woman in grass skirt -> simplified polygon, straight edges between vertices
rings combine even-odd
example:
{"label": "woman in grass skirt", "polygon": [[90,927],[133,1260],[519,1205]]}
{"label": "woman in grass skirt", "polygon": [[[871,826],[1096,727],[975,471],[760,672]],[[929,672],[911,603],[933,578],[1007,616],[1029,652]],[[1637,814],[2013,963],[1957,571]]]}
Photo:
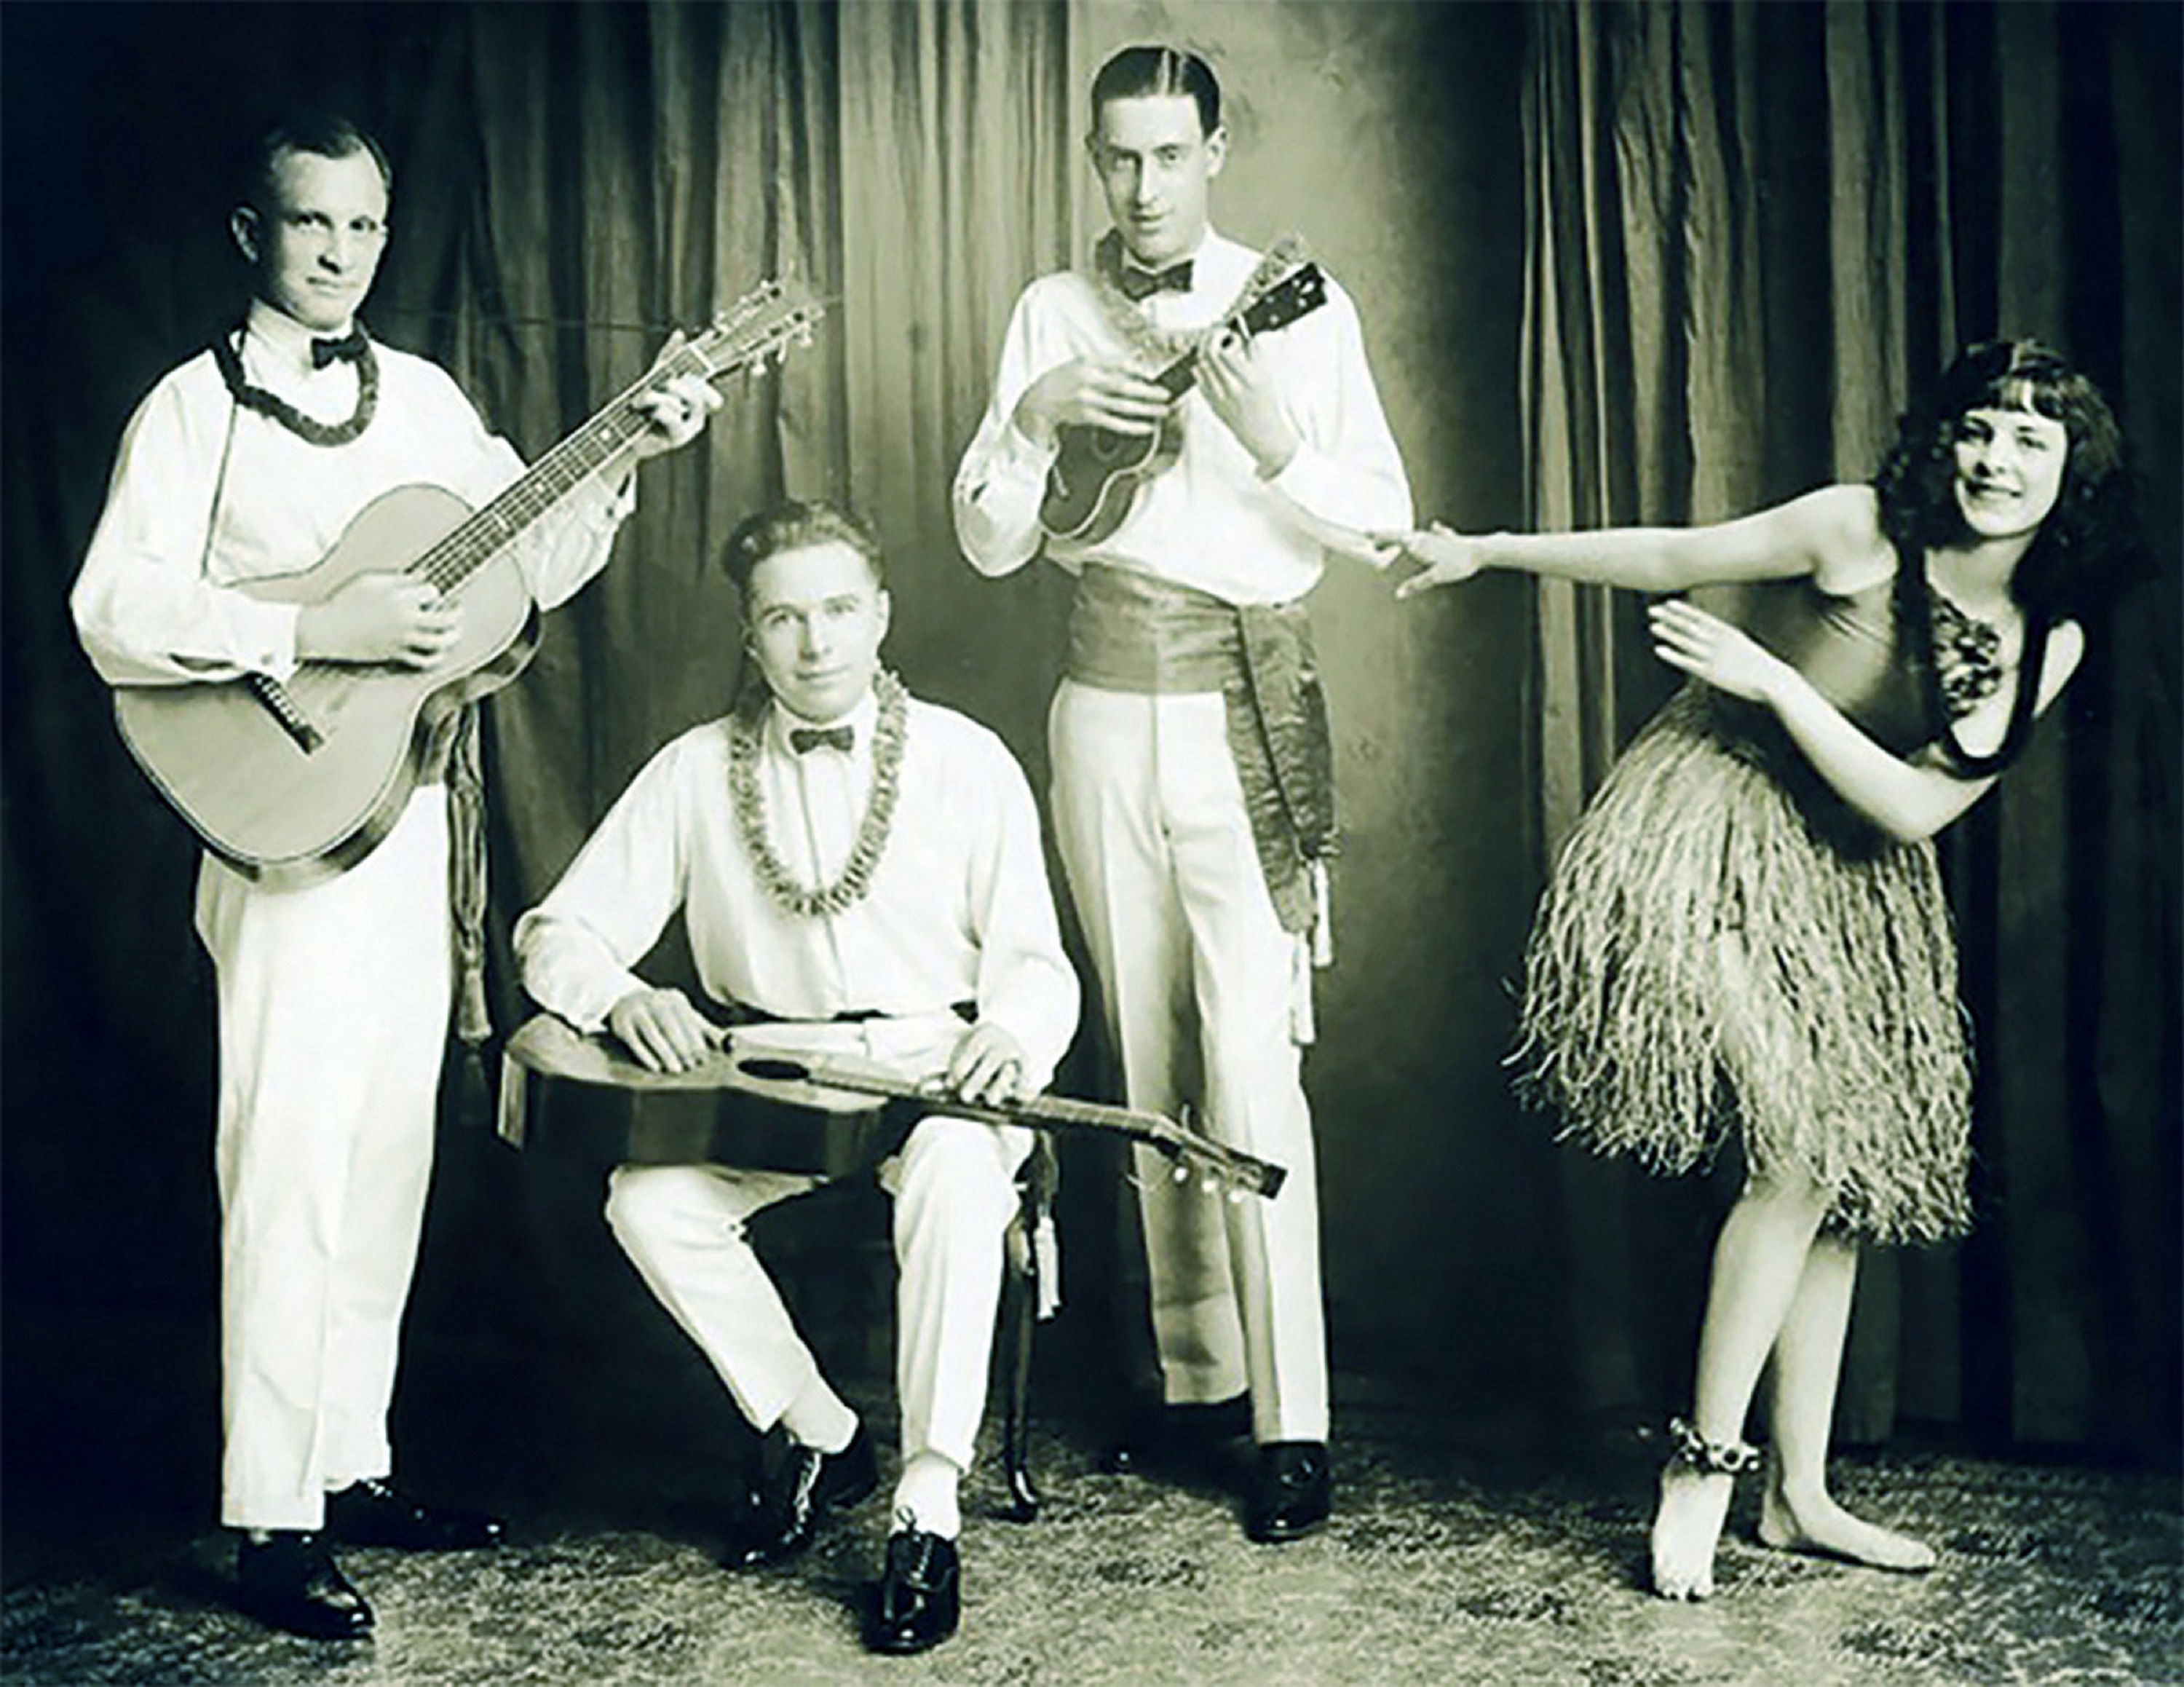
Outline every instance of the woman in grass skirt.
{"label": "woman in grass skirt", "polygon": [[1521,1051],[1529,1094],[1563,1111],[1569,1133],[1666,1172],[1702,1164],[1736,1128],[1747,1180],[1716,1242],[1691,1418],[1674,1420],[1651,1536],[1653,1585],[1667,1598],[1705,1597],[1736,1473],[1761,1462],[1743,1438],[1751,1397],[1771,1364],[1761,1539],[1905,1571],[1933,1563],[1925,1544],[1850,1515],[1825,1490],[1825,1453],[1860,1243],[1939,1239],[1966,1228],[1970,1080],[1952,933],[1930,838],[1983,794],[2081,661],[2083,615],[2132,551],[2118,426],[2097,388],[2035,342],[1991,342],[1961,354],[1926,407],[1909,414],[1873,484],[1831,486],[1752,515],[1706,527],[1468,537],[1438,526],[1394,541],[1422,565],[1403,596],[1496,567],[1666,594],[1712,583],[1752,586],[1739,627],[1675,597],[1649,611],[1657,654],[1693,678],[1634,741],[1591,804],[1557,863],[1528,949]]}

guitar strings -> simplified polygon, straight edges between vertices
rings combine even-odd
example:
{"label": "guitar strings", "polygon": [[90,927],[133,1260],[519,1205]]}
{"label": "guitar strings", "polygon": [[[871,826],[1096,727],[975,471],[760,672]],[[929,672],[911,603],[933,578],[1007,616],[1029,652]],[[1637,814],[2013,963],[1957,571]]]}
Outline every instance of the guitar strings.
{"label": "guitar strings", "polygon": [[698,374],[716,376],[741,368],[760,367],[794,339],[807,334],[816,320],[817,305],[809,302],[789,313],[778,326],[715,370],[710,370],[699,348],[706,337],[730,337],[783,294],[779,284],[769,282],[738,302],[709,334],[676,348],[665,365],[647,370],[590,420],[549,451],[526,475],[422,555],[410,569],[443,592],[460,585],[476,566],[629,442],[648,420],[636,409],[636,400],[659,379]]}

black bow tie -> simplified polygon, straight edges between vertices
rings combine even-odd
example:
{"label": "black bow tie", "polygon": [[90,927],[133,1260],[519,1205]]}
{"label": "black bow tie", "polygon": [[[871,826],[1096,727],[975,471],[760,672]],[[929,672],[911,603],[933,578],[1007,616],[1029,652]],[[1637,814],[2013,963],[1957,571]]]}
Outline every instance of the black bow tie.
{"label": "black bow tie", "polygon": [[1162,291],[1188,292],[1192,286],[1193,260],[1186,259],[1159,270],[1147,270],[1127,263],[1117,264],[1115,278],[1117,286],[1128,298],[1136,303]]}
{"label": "black bow tie", "polygon": [[792,728],[788,734],[790,746],[794,752],[801,755],[820,747],[830,747],[846,754],[851,751],[854,742],[854,728],[848,724],[822,728]]}
{"label": "black bow tie", "polygon": [[313,338],[309,345],[313,370],[322,370],[337,360],[361,361],[368,348],[368,342],[360,326],[353,326],[349,333],[342,337]]}

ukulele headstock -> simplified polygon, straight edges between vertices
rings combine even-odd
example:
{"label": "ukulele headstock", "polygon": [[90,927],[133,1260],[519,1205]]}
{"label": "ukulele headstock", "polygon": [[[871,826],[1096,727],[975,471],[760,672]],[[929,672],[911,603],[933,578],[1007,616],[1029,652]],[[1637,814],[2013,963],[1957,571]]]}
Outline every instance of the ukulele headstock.
{"label": "ukulele headstock", "polygon": [[1255,334],[1281,328],[1325,304],[1328,297],[1326,278],[1316,263],[1305,261],[1260,295],[1242,312],[1245,326]]}

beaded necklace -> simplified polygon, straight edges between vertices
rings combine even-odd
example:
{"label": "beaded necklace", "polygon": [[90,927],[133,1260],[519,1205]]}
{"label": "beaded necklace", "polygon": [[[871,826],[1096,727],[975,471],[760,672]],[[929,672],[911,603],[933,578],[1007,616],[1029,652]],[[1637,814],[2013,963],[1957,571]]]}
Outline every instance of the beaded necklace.
{"label": "beaded necklace", "polygon": [[331,425],[311,418],[272,393],[246,380],[239,354],[224,334],[214,339],[211,348],[221,374],[235,402],[274,420],[295,435],[315,446],[332,448],[352,443],[368,429],[375,415],[379,391],[379,370],[371,342],[367,337],[356,360],[358,393],[355,410],[348,420]]}
{"label": "beaded necklace", "polygon": [[793,917],[833,916],[845,911],[868,894],[873,875],[887,843],[899,793],[899,779],[906,733],[907,693],[897,676],[883,669],[875,676],[873,688],[878,707],[873,740],[872,786],[853,847],[839,876],[829,885],[806,887],[796,882],[771,844],[763,794],[755,773],[764,707],[738,709],[728,721],[730,788],[738,828],[755,876],[771,901]]}

